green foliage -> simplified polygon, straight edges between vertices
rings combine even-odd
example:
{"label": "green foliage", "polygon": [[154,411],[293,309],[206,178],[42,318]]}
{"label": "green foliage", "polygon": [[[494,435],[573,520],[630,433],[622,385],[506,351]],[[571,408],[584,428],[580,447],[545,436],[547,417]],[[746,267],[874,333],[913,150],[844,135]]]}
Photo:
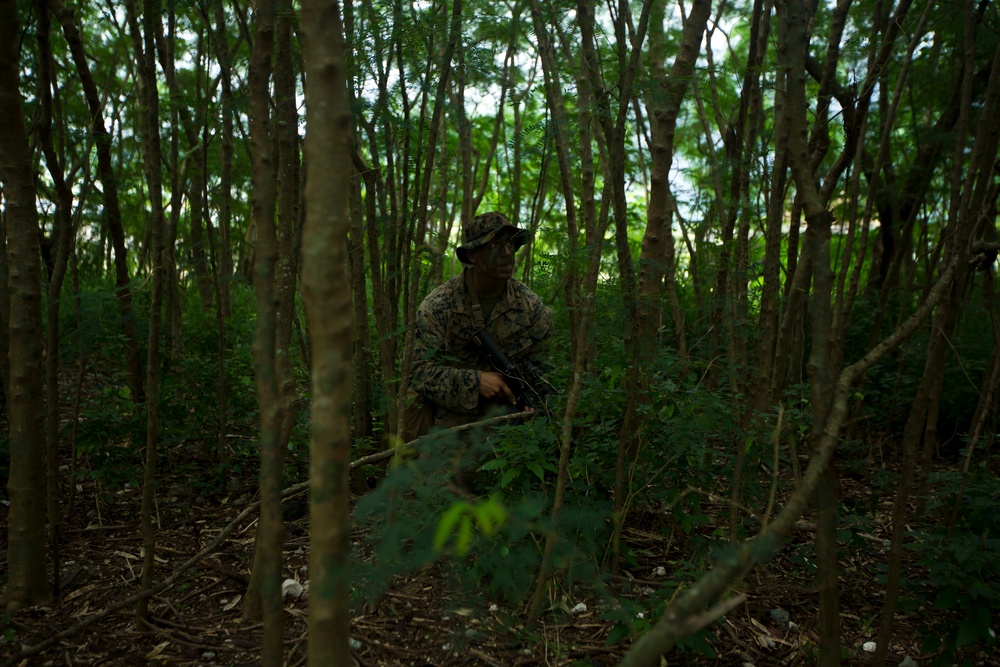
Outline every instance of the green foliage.
{"label": "green foliage", "polygon": [[955,533],[949,537],[946,525],[961,480],[958,473],[935,474],[929,482],[938,491],[928,502],[928,513],[943,517],[943,521],[927,525],[914,532],[913,541],[906,546],[913,552],[918,569],[903,581],[915,597],[915,606],[921,609],[919,614],[926,617],[924,653],[941,652],[934,661],[934,665],[972,664],[976,650],[995,651],[997,640],[993,625],[1000,607],[1000,520],[995,511],[1000,498],[1000,485],[995,477],[981,470],[974,474],[965,491]]}
{"label": "green foliage", "polygon": [[[141,451],[145,436],[145,407],[134,405],[123,363],[124,339],[114,289],[90,282],[82,286],[79,298],[64,298],[61,304],[61,348],[65,363],[75,365],[74,378],[85,360],[87,370],[77,426],[77,455],[82,459],[77,473],[116,487],[126,482],[136,485],[141,477]],[[227,471],[204,462],[214,458],[219,422],[218,380],[218,338],[215,313],[199,309],[193,287],[181,295],[184,300],[182,330],[183,336],[167,359],[162,377],[160,410],[162,455],[169,471],[175,464],[192,475],[192,483],[216,487]],[[242,434],[255,432],[257,402],[251,351],[255,319],[252,289],[245,285],[233,284],[233,317],[227,325],[225,350],[227,433]],[[141,290],[133,299],[140,350],[145,347],[148,300]],[[256,452],[254,439],[239,436],[227,443],[232,446],[235,464]],[[63,401],[67,403],[72,395],[64,390]]]}
{"label": "green foliage", "polygon": [[475,531],[486,537],[493,536],[506,519],[506,512],[500,502],[492,497],[485,500],[477,500],[472,502],[460,501],[453,504],[441,518],[434,537],[434,548],[441,552],[455,530],[454,551],[459,556],[465,556],[468,552]]}

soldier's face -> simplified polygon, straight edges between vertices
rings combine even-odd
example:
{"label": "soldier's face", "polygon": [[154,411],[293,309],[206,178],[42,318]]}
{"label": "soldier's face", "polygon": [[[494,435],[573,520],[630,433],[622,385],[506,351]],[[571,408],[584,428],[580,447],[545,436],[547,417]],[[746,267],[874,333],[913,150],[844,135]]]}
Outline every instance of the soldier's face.
{"label": "soldier's face", "polygon": [[505,280],[513,277],[514,265],[514,248],[512,240],[513,233],[501,232],[485,245],[469,253],[474,265],[485,275],[498,280]]}

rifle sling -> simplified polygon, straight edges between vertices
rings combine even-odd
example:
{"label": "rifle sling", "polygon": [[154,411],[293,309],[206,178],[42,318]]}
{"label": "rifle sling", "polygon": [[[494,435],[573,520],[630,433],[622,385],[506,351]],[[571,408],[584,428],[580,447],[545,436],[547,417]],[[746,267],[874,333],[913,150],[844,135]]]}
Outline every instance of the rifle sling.
{"label": "rifle sling", "polygon": [[465,268],[464,275],[465,286],[471,298],[473,313],[473,320],[474,326],[477,331],[485,328],[485,320],[473,279],[471,270]]}

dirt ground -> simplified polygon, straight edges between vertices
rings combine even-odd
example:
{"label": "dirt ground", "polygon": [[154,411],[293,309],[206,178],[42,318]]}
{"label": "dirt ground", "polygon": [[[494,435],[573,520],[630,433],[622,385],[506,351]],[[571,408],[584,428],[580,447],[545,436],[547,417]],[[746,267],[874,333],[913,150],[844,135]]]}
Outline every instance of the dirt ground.
{"label": "dirt ground", "polygon": [[[357,665],[365,666],[600,666],[617,664],[631,640],[608,642],[614,622],[602,619],[607,608],[597,599],[559,597],[534,631],[523,628],[524,610],[468,597],[452,585],[446,568],[438,564],[396,579],[386,593],[354,612],[351,641]],[[256,523],[250,517],[223,544],[150,602],[151,628],[137,630],[131,605],[40,652],[13,663],[23,665],[258,665],[261,624],[243,621],[240,614]],[[0,664],[137,592],[142,555],[138,526],[140,490],[129,486],[98,494],[95,482],[78,484],[74,510],[67,512],[62,553],[61,597],[51,604],[0,616]],[[733,590],[746,595],[748,600],[708,628],[714,659],[692,648],[674,649],[662,665],[812,665],[816,658],[816,597],[809,565],[796,558],[796,544],[808,544],[812,537],[809,517],[803,517],[790,546],[769,563],[755,570]],[[251,500],[252,480],[235,478],[220,489],[193,491],[179,478],[162,483],[157,506],[159,529],[156,581],[162,580],[211,541]],[[845,664],[864,664],[863,644],[876,638],[882,588],[874,582],[878,564],[849,558],[842,561],[842,627]],[[623,537],[639,560],[612,580],[616,596],[650,596],[664,585],[662,564],[684,559],[684,544],[653,529],[639,512]],[[305,583],[308,578],[308,516],[300,516],[306,503],[292,499],[285,555],[285,577]],[[308,591],[300,599],[286,598],[286,665],[306,664]],[[897,665],[907,656],[924,665],[931,656],[919,656],[920,637],[908,618],[900,617],[888,665]],[[2,554],[6,554],[6,504],[0,507]],[[864,535],[879,553],[886,532]],[[722,499],[709,497],[721,518],[726,510]],[[863,493],[845,481],[845,493]]]}

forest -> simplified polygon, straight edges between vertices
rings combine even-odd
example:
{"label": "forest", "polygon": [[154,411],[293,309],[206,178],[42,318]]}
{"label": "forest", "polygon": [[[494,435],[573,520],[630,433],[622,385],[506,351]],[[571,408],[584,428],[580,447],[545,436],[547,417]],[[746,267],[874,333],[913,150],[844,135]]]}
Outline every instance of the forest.
{"label": "forest", "polygon": [[[1000,612],[1000,325],[995,267],[1000,246],[1000,8],[989,0],[368,0],[0,0],[0,665],[586,666],[737,665],[998,665]],[[551,309],[555,329],[540,366],[553,391],[542,408],[405,438],[413,404],[417,308],[428,293],[464,271],[456,249],[471,218],[495,210],[529,233],[513,274]]]}

